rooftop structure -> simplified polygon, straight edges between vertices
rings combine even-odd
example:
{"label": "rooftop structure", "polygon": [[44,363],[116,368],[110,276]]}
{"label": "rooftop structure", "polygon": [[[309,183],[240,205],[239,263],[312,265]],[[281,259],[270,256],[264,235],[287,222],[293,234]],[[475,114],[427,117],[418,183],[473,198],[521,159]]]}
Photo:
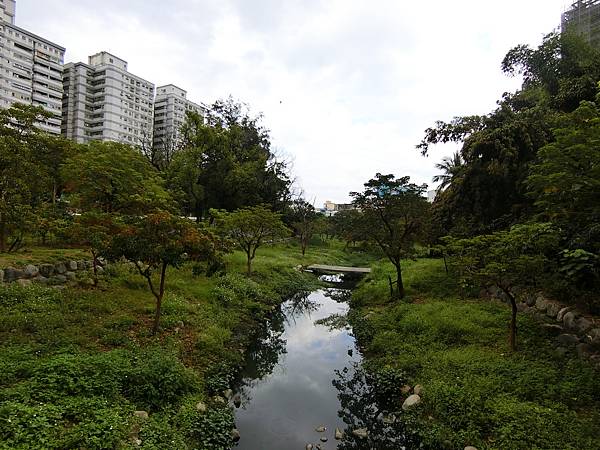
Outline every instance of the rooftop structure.
{"label": "rooftop structure", "polygon": [[0,20],[15,25],[16,1],[14,0],[0,0]]}

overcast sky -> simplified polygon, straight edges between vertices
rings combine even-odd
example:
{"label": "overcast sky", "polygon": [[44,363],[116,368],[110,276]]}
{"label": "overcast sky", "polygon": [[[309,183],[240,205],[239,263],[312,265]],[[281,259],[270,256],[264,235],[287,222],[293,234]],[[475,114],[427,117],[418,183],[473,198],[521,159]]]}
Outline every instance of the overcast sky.
{"label": "overcast sky", "polygon": [[274,146],[293,160],[293,171],[307,198],[319,205],[326,201],[347,202],[349,191],[357,190],[378,172],[412,176],[413,181],[431,183],[435,163],[455,149],[449,145],[434,150],[429,158],[422,158],[415,148],[424,130],[438,119],[447,120],[457,115],[484,114],[492,110],[503,92],[515,90],[520,83],[501,74],[500,63],[507,50],[520,43],[539,44],[543,36],[557,28],[567,0],[434,0],[426,1],[380,0],[70,0],[17,0],[17,25],[67,47],[66,61],[87,61],[87,56],[106,49],[129,62],[129,71],[158,85],[173,83],[187,90],[190,100],[208,103],[230,95],[249,104],[255,113],[264,112],[264,124],[271,130]]}

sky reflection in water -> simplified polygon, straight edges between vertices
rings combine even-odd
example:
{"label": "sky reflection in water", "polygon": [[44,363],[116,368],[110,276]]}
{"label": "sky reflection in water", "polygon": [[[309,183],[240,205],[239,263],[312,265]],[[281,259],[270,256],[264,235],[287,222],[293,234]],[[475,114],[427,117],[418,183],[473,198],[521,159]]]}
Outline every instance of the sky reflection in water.
{"label": "sky reflection in water", "polygon": [[[321,291],[310,294],[308,300],[318,308],[298,308],[293,313],[290,304],[285,305],[286,317],[283,334],[279,337],[285,341],[286,353],[282,353],[272,372],[260,380],[244,379],[244,404],[236,413],[236,422],[242,438],[237,449],[253,450],[303,449],[307,443],[318,443],[321,436],[326,436],[330,441],[322,447],[332,449],[336,446],[333,433],[336,427],[346,428],[337,414],[339,407],[338,392],[332,384],[336,369],[342,369],[351,363],[361,361],[355,349],[354,338],[350,336],[348,330],[331,330],[322,325],[315,325],[315,321],[337,314],[346,314],[348,307],[329,298]],[[322,424],[327,427],[327,433],[318,433],[313,430]],[[354,356],[348,356],[348,349],[354,350]]]}

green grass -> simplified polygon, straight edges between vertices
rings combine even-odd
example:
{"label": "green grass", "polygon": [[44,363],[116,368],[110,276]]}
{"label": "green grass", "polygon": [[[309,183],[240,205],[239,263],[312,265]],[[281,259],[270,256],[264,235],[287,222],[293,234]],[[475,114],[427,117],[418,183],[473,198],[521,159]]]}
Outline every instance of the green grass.
{"label": "green grass", "polygon": [[[154,300],[144,280],[125,265],[110,265],[96,290],[85,286],[60,291],[36,286],[25,289],[12,284],[0,288],[0,449],[135,448],[133,438],[139,435],[144,449],[187,448],[225,448],[232,425],[231,412],[210,399],[227,386],[242,359],[242,353],[265,315],[288,295],[299,289],[316,287],[316,278],[292,269],[298,265],[316,262],[349,264],[358,261],[359,255],[345,253],[341,244],[334,241],[311,248],[303,259],[296,244],[258,249],[252,277],[245,276],[245,259],[239,251],[227,257],[227,276],[221,277],[193,276],[193,264],[169,270],[160,332],[154,337],[150,332],[154,309]],[[45,257],[76,257],[70,250],[37,250],[24,259],[22,254],[10,256],[10,262],[46,262]],[[143,409],[150,413],[149,421],[140,421],[132,413]],[[209,410],[203,415],[194,406],[201,400],[208,404]]]}
{"label": "green grass", "polygon": [[[509,307],[497,302],[462,297],[457,287],[445,273],[442,262],[434,259],[406,263],[404,268],[407,298],[404,302],[390,302],[386,275],[392,272],[392,267],[385,263],[375,264],[373,273],[355,291],[353,298],[353,324],[358,338],[364,346],[368,363],[376,367],[391,367],[403,369],[409,376],[412,383],[424,385],[423,403],[414,414],[419,432],[428,448],[462,448],[471,444],[480,449],[517,450],[600,449],[600,385],[597,374],[588,362],[579,360],[575,354],[559,356],[550,336],[526,314],[519,314],[518,353],[510,353],[508,346]],[[368,319],[363,319],[367,310],[373,313]]]}
{"label": "green grass", "polygon": [[73,260],[91,260],[91,256],[90,252],[81,249],[73,248],[62,249],[45,247],[28,247],[13,253],[8,253],[0,254],[0,268],[12,267],[22,267],[29,264],[36,264],[62,262]]}

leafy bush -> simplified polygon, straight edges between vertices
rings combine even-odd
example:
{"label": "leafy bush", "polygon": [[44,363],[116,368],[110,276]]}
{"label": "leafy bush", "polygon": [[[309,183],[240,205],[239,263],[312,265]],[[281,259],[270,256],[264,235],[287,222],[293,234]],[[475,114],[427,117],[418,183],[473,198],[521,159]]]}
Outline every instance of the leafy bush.
{"label": "leafy bush", "polygon": [[193,442],[195,448],[200,448],[204,450],[225,450],[231,448],[232,444],[231,431],[235,426],[233,414],[232,410],[227,407],[211,408],[204,413],[199,412],[191,405],[183,410],[179,416],[180,428],[185,435]]}

